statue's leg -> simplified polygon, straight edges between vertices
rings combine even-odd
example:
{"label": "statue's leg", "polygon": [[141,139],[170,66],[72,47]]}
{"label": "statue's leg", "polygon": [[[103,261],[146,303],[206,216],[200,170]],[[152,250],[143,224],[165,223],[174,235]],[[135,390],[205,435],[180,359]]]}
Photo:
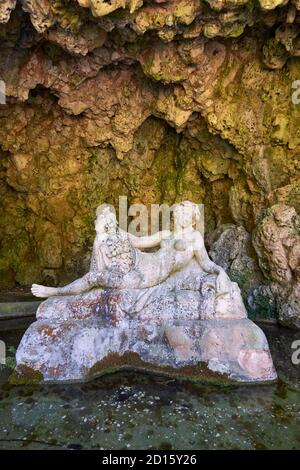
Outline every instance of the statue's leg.
{"label": "statue's leg", "polygon": [[58,288],[57,291],[58,291],[56,295],[77,295],[82,293],[87,292],[96,287],[100,287],[102,278],[103,277],[101,273],[93,272],[89,272],[81,278],[71,283],[64,287]]}
{"label": "statue's leg", "polygon": [[32,287],[32,292],[35,296],[44,298],[48,297],[57,296],[78,295],[88,291],[95,287],[101,287],[103,280],[103,273],[99,272],[90,272],[81,278],[71,283],[64,287],[54,288],[42,286],[34,284]]}

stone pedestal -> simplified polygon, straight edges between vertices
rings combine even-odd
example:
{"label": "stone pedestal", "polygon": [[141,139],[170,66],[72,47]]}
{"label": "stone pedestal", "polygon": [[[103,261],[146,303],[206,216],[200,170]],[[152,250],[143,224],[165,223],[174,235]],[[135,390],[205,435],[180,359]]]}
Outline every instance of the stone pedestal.
{"label": "stone pedestal", "polygon": [[241,382],[250,383],[275,381],[276,375],[266,338],[261,329],[248,319],[242,303],[237,285],[232,283],[233,288],[229,298],[216,299],[205,304],[204,300],[209,298],[208,292],[203,298],[203,293],[189,290],[171,290],[159,298],[144,303],[144,307],[140,312],[126,311],[138,303],[133,291],[109,291],[95,290],[83,295],[63,298],[54,297],[41,304],[37,312],[37,321],[30,326],[23,338],[17,352],[17,367],[12,380],[19,383],[37,381],[53,382],[86,381],[110,372],[121,370],[139,370],[167,375],[173,377],[198,381],[211,381],[221,383]]}

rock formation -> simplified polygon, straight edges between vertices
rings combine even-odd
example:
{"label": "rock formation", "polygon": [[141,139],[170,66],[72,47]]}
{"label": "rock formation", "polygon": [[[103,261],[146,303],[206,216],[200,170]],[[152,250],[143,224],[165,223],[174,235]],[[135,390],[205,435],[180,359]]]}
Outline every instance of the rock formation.
{"label": "rock formation", "polygon": [[254,244],[259,260],[260,266],[266,278],[270,280],[271,284],[278,306],[278,310],[279,320],[285,325],[293,327],[300,328],[300,250],[300,218],[294,208],[282,204],[278,204],[267,210],[257,227],[254,234]]}
{"label": "rock formation", "polygon": [[[246,266],[251,270],[249,293],[259,301],[260,293],[277,290],[284,302],[275,302],[271,315],[294,319],[286,323],[297,325],[297,266],[288,266],[285,281],[273,277],[279,263],[267,254],[266,241],[255,235],[255,253],[252,244],[252,234],[261,227],[273,223],[270,218],[263,222],[265,211],[280,203],[300,213],[299,158],[300,86],[296,85],[300,78],[300,5],[298,0],[207,0],[115,0],[110,2],[87,0],[4,0],[0,6],[0,79],[6,84],[6,105],[0,105],[0,287],[30,284],[34,281],[58,285],[73,279],[86,271],[93,238],[93,213],[99,203],[105,201],[117,204],[119,195],[128,195],[129,202],[156,203],[190,199],[205,204],[206,230],[208,237],[222,225],[235,225],[249,234],[247,253],[236,259],[235,265]],[[277,248],[284,251],[285,264],[297,258],[283,247],[281,228]],[[290,281],[287,301],[286,281],[289,277]]]}

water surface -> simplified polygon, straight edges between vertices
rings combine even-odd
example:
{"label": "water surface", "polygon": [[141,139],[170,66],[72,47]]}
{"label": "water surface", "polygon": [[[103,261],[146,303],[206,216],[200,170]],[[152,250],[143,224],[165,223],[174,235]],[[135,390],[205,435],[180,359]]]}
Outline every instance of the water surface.
{"label": "water surface", "polygon": [[[179,450],[198,449],[300,449],[300,366],[291,364],[292,342],[300,338],[300,333],[274,326],[264,326],[279,376],[278,384],[258,386],[236,386],[228,388],[182,383],[164,378],[132,373],[114,374],[87,384],[39,386],[11,386],[6,383],[11,369],[1,367],[0,372],[0,448],[17,449],[146,449]],[[0,331],[0,339],[5,340],[11,351],[11,356],[22,335],[24,330]]]}

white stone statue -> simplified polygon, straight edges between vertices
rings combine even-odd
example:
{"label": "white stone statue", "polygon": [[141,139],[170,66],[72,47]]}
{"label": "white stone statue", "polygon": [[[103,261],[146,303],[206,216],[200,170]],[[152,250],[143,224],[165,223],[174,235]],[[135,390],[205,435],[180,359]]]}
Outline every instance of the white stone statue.
{"label": "white stone statue", "polygon": [[[113,370],[126,369],[136,369],[152,371],[174,377],[201,380],[251,382],[266,382],[276,380],[276,375],[266,338],[261,329],[248,319],[238,285],[230,280],[225,271],[209,259],[201,233],[195,229],[194,223],[200,215],[196,204],[187,201],[174,205],[174,232],[160,232],[152,236],[136,237],[122,230],[118,226],[114,212],[107,205],[98,209],[95,226],[96,233],[90,269],[86,275],[66,286],[55,288],[33,284],[32,291],[36,297],[49,297],[38,308],[37,321],[30,326],[23,338],[16,354],[17,364],[14,381],[27,383],[36,376],[47,382],[74,381],[86,381]],[[157,247],[156,251],[148,252],[142,250]]]}
{"label": "white stone statue", "polygon": [[[166,280],[173,274],[185,268],[194,258],[203,272],[217,275],[216,284],[216,294],[220,295],[228,293],[232,284],[224,270],[209,259],[201,233],[194,228],[194,224],[199,214],[198,205],[186,201],[175,205],[173,212],[174,216],[174,232],[164,231],[151,236],[137,237],[119,229],[115,214],[110,208],[101,206],[97,213],[97,217],[95,222],[96,236],[94,244],[90,271],[82,278],[62,288],[52,288],[34,284],[31,291],[35,296],[44,298],[52,296],[81,294],[97,287],[125,289],[142,289],[156,286]],[[160,249],[155,252],[148,253],[140,250],[160,246]]]}

